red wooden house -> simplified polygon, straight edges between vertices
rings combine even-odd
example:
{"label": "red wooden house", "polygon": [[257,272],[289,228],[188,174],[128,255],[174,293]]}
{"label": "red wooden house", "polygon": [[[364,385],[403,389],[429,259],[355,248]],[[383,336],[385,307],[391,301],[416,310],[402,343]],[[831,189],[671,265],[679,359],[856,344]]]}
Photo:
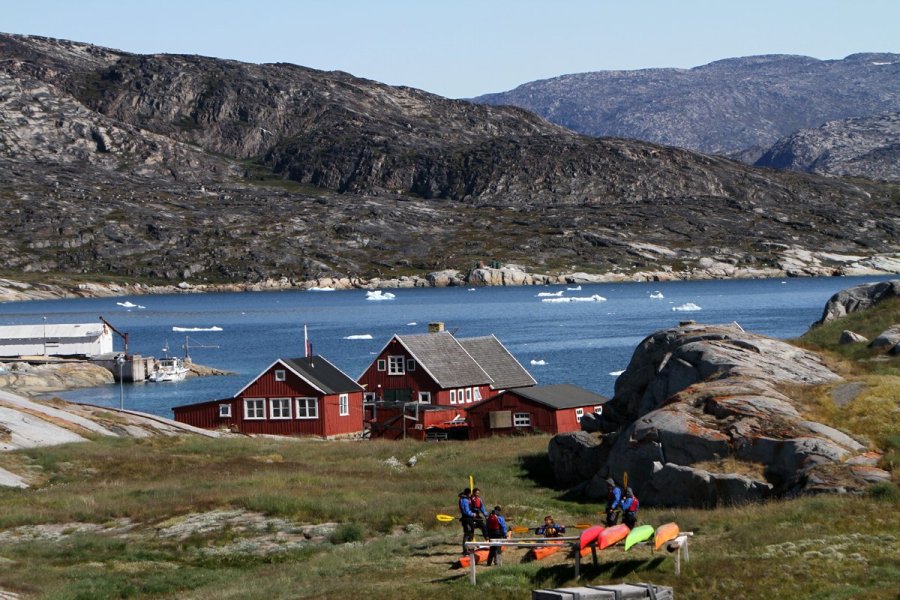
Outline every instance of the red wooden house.
{"label": "red wooden house", "polygon": [[357,380],[365,389],[366,402],[415,402],[445,406],[465,406],[473,404],[501,390],[536,385],[535,380],[494,336],[459,339],[441,329],[431,333],[412,335],[394,335],[371,364]]}
{"label": "red wooden house", "polygon": [[600,413],[607,398],[571,384],[550,385],[509,390],[493,396],[467,409],[467,418],[469,425],[469,438],[474,439],[501,434],[511,434],[519,432],[542,432],[555,434],[579,430],[581,418],[586,413]]}
{"label": "red wooden house", "polygon": [[212,429],[227,428],[250,434],[309,435],[327,438],[361,435],[363,431],[363,388],[320,355],[311,357],[277,360],[231,398],[175,407],[175,420],[199,427]]}

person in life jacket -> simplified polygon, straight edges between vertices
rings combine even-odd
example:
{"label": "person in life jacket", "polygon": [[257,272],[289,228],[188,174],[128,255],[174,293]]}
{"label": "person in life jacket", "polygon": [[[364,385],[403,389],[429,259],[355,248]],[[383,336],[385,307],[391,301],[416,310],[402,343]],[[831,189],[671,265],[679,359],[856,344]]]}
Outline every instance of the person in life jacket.
{"label": "person in life jacket", "polygon": [[634,528],[637,520],[637,513],[639,505],[638,498],[633,493],[633,491],[630,487],[625,490],[625,497],[622,501],[623,519],[623,523],[632,529]]}
{"label": "person in life jacket", "polygon": [[545,516],[543,525],[535,529],[536,535],[541,535],[547,537],[558,537],[565,533],[565,526],[557,524],[551,515]]}
{"label": "person in life jacket", "polygon": [[[495,506],[486,520],[486,527],[489,540],[506,539],[510,536],[510,532],[506,522],[502,514],[502,510],[500,506]],[[487,566],[495,563],[500,564],[502,560],[501,556],[504,549],[500,546],[491,546],[489,552],[487,560]]]}
{"label": "person in life jacket", "polygon": [[607,488],[607,501],[605,509],[606,515],[606,527],[614,526],[618,521],[619,513],[621,509],[622,495],[622,489],[617,485],[612,477],[606,478]]}
{"label": "person in life jacket", "polygon": [[488,515],[484,502],[481,497],[481,492],[479,488],[473,488],[470,503],[471,509],[474,514],[475,523],[475,527],[481,531],[485,539],[489,539],[488,530],[485,524],[485,520]]}
{"label": "person in life jacket", "polygon": [[469,554],[465,544],[474,540],[475,522],[475,515],[471,507],[471,498],[470,500],[471,490],[466,487],[459,495],[458,504],[460,512],[460,520],[463,532],[462,549],[462,555]]}

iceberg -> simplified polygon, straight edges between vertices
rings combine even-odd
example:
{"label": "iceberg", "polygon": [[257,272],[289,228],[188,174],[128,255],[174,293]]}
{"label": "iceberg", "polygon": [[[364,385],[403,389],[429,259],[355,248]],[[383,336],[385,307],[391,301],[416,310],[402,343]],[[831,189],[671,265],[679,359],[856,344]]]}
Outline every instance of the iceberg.
{"label": "iceberg", "polygon": [[369,340],[373,339],[372,334],[355,334],[353,335],[346,336],[342,339],[349,340]]}
{"label": "iceberg", "polygon": [[407,326],[416,326],[417,324],[417,322],[411,322],[407,323]]}
{"label": "iceberg", "polygon": [[699,311],[703,308],[693,303],[689,302],[679,306],[672,307],[672,311],[687,312]]}
{"label": "iceberg", "polygon": [[663,299],[664,297],[663,293],[659,291],[655,291],[649,295],[649,298],[654,299]]}
{"label": "iceberg", "polygon": [[564,297],[542,298],[542,302],[562,303],[569,302],[601,302],[606,301],[606,298],[596,294],[588,297]]}
{"label": "iceberg", "polygon": [[139,305],[134,304],[129,301],[124,301],[126,302],[117,302],[116,304],[119,306],[126,308],[135,308]]}
{"label": "iceberg", "polygon": [[472,292],[476,291],[476,288],[468,288],[468,290],[466,291]]}
{"label": "iceberg", "polygon": [[387,300],[391,300],[395,298],[395,294],[388,292],[384,292],[380,290],[372,290],[366,292],[366,300],[378,301]]}
{"label": "iceberg", "polygon": [[556,292],[540,292],[535,296],[538,297],[542,297],[540,298],[549,297],[561,297],[564,292],[564,290],[560,290]]}
{"label": "iceberg", "polygon": [[181,327],[173,326],[172,329],[173,332],[219,332],[224,330],[221,327],[215,326],[205,328],[197,327]]}
{"label": "iceberg", "polygon": [[330,292],[335,291],[335,288],[331,287],[311,287],[307,290],[313,292]]}
{"label": "iceberg", "polygon": [[567,288],[567,291],[581,291],[582,289],[581,285],[577,285],[579,286]]}
{"label": "iceberg", "polygon": [[547,364],[545,360],[541,359],[540,360],[536,360],[532,359],[529,363],[533,366],[543,366]]}
{"label": "iceberg", "polygon": [[620,370],[618,371],[614,371],[609,373],[610,376],[618,377],[619,376],[625,372],[624,370]]}

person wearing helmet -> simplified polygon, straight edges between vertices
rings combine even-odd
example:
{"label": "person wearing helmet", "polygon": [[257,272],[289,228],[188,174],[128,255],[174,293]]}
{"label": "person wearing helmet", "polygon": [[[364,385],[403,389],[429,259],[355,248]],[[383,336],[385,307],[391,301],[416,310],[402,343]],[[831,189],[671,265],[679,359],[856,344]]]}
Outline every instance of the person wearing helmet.
{"label": "person wearing helmet", "polygon": [[623,512],[623,523],[632,529],[635,527],[637,519],[637,514],[639,503],[638,498],[634,495],[633,491],[630,487],[625,489],[625,496],[621,504]]}
{"label": "person wearing helmet", "polygon": [[607,503],[605,508],[606,516],[606,524],[608,527],[616,525],[621,508],[622,496],[622,489],[616,483],[612,477],[606,478],[607,488]]}

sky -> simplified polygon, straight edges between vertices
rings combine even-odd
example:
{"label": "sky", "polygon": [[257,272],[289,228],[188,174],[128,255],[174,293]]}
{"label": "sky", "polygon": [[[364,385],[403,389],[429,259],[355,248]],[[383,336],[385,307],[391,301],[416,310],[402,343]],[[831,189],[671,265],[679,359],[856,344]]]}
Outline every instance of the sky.
{"label": "sky", "polygon": [[832,60],[859,52],[900,52],[900,0],[305,0],[43,0],[39,1],[1,0],[0,31],[68,39],[136,53],[196,54],[256,63],[287,62],[324,70],[339,70],[392,85],[406,85],[456,99],[509,90],[526,82],[570,73],[667,67],[689,68],[725,58],[765,54],[797,54]]}

